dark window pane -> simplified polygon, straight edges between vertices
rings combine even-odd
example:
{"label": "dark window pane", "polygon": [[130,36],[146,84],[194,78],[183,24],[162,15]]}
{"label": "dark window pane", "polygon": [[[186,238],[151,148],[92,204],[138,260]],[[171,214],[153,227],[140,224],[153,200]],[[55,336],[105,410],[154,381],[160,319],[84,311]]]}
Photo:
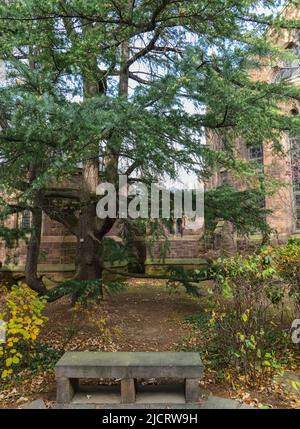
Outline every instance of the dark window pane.
{"label": "dark window pane", "polygon": [[263,163],[263,149],[262,145],[258,145],[260,146],[251,146],[249,149],[249,159],[252,160],[256,161],[260,163]]}
{"label": "dark window pane", "polygon": [[23,229],[29,229],[31,226],[31,214],[29,210],[25,210],[22,212],[21,227]]}

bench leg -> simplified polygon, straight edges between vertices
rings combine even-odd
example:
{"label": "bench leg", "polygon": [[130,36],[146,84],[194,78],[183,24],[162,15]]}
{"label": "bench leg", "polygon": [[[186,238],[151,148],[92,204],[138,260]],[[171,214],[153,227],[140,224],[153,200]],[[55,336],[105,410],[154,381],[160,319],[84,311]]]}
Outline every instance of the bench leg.
{"label": "bench leg", "polygon": [[200,393],[199,388],[199,379],[186,379],[185,382],[185,393],[186,403],[195,403],[199,402],[199,397]]}
{"label": "bench leg", "polygon": [[57,402],[60,403],[70,403],[75,393],[76,389],[78,385],[78,379],[71,379],[63,377],[57,379]]}
{"label": "bench leg", "polygon": [[136,402],[136,383],[134,379],[125,379],[121,380],[121,402],[124,404],[131,404]]}

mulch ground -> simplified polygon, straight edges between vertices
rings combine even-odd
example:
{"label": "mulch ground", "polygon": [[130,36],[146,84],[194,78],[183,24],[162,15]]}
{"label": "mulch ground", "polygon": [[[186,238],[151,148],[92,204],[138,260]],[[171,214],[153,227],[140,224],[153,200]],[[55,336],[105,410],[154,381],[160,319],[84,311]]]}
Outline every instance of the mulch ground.
{"label": "mulch ground", "polygon": [[[201,300],[190,297],[182,290],[170,293],[163,282],[133,279],[125,290],[114,295],[106,295],[104,300],[99,304],[93,304],[86,308],[71,308],[69,298],[64,298],[54,303],[47,305],[46,314],[49,320],[41,335],[41,340],[53,348],[69,351],[82,351],[86,350],[105,351],[172,351],[180,349],[180,345],[197,343],[199,339],[199,332],[184,320],[188,316],[203,312],[205,303]],[[50,406],[55,400],[55,380],[53,371],[45,371],[44,373],[32,374],[24,371],[19,382],[12,385],[0,385],[0,408],[18,408],[24,403],[41,397]],[[235,399],[241,399],[246,403],[256,406],[265,406],[285,408],[294,408],[300,405],[297,399],[286,395],[280,387],[272,384],[256,390],[234,389],[224,384],[215,383],[213,374],[207,373],[201,383],[204,397],[210,394]]]}

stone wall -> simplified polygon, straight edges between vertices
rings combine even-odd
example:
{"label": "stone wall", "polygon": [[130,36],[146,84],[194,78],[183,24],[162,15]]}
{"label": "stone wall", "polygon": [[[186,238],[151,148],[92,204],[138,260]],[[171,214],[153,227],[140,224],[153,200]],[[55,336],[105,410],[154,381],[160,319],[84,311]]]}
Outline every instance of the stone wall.
{"label": "stone wall", "polygon": [[[196,237],[192,239],[181,238],[173,239],[171,238],[167,245],[168,245],[168,250],[164,256],[169,259],[178,259],[183,258],[181,259],[199,258],[199,244],[200,238]],[[161,259],[162,250],[165,246],[165,242],[159,241],[153,244],[151,248],[151,254],[154,259]]]}

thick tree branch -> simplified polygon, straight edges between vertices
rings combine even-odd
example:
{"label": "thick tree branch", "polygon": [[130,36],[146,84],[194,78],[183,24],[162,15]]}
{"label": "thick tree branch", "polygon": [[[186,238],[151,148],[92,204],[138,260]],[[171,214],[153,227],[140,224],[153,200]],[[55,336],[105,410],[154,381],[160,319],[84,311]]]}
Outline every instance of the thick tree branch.
{"label": "thick tree branch", "polygon": [[156,30],[154,34],[152,39],[150,41],[145,47],[135,54],[128,60],[127,64],[127,68],[128,68],[138,60],[145,56],[146,55],[152,50],[155,48],[155,44],[159,38],[160,36],[160,31]]}

